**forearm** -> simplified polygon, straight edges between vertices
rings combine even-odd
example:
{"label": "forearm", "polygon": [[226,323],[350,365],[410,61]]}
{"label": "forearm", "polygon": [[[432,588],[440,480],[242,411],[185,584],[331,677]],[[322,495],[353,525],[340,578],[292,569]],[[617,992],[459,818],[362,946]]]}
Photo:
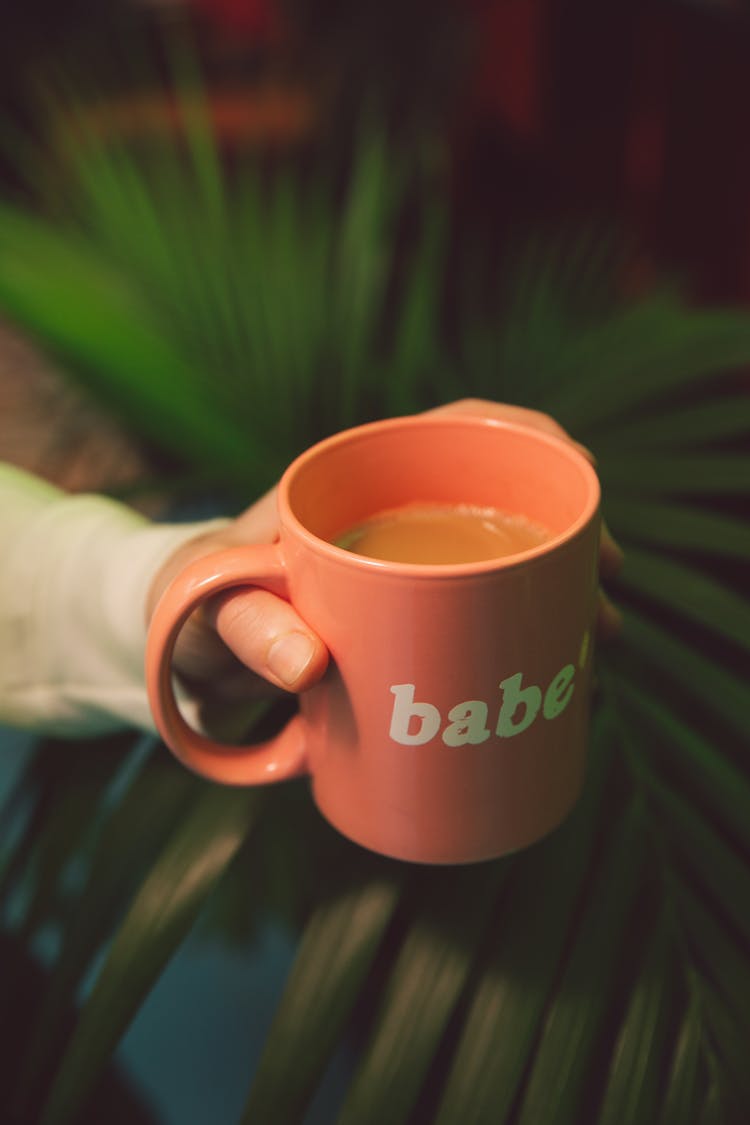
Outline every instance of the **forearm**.
{"label": "forearm", "polygon": [[64,735],[99,733],[129,725],[153,730],[143,680],[143,659],[146,630],[146,598],[154,573],[182,542],[224,522],[157,526],[123,505],[99,496],[68,496],[18,470],[0,464],[0,530],[4,541],[0,555],[0,722]]}

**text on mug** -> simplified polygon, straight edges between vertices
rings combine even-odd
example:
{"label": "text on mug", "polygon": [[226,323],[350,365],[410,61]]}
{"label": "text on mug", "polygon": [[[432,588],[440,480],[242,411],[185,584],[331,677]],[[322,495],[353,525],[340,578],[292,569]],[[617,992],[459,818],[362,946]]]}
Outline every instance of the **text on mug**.
{"label": "text on mug", "polygon": [[[574,664],[566,664],[553,678],[544,692],[537,685],[522,686],[522,672],[500,681],[501,700],[494,733],[502,739],[521,734],[535,721],[540,712],[545,720],[554,720],[567,708],[574,691]],[[439,733],[443,720],[440,710],[432,703],[415,701],[416,685],[408,683],[391,685],[394,701],[389,733],[392,740],[403,745],[415,746],[429,742]],[[444,744],[453,747],[482,744],[490,737],[491,732],[488,726],[489,706],[483,700],[465,700],[452,707],[447,714],[448,721],[441,735]]]}

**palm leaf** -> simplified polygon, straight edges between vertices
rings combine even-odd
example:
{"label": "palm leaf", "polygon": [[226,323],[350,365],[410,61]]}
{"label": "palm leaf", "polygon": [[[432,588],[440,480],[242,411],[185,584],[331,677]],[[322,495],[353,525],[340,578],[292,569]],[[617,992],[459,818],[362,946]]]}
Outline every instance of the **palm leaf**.
{"label": "palm leaf", "polygon": [[656,919],[647,949],[644,965],[636,982],[615,1044],[599,1117],[600,1125],[636,1125],[640,1122],[662,1120],[661,1091],[663,1070],[669,1056],[672,1015],[678,992],[677,975],[672,957],[672,946],[667,921],[662,913]]}
{"label": "palm leaf", "polygon": [[[683,697],[688,693],[709,711],[712,730],[723,731],[725,726],[733,732],[735,738],[744,738],[746,734],[747,698],[747,686],[737,675],[722,664],[701,654],[697,647],[676,637],[672,632],[630,607],[625,619],[621,644],[622,650],[614,667],[622,667],[621,655],[628,655],[631,672],[639,682],[653,674],[660,686],[675,685]],[[715,754],[718,742],[716,738],[710,741]]]}
{"label": "palm leaf", "polygon": [[612,757],[608,729],[611,716],[601,710],[595,718],[596,740],[584,796],[572,816],[552,840],[539,845],[516,861],[490,943],[479,967],[436,1120],[438,1125],[447,1125],[459,1119],[479,1125],[492,1114],[502,1121],[511,1113],[541,1029],[547,1003],[556,978],[568,937],[569,927],[589,869],[593,841],[600,831],[602,796],[609,786]]}
{"label": "palm leaf", "polygon": [[103,388],[106,399],[140,434],[178,454],[190,448],[192,457],[231,472],[241,472],[244,465],[258,458],[257,450],[246,449],[243,431],[218,414],[206,378],[172,346],[154,320],[152,310],[132,281],[123,277],[77,234],[69,234],[36,219],[20,216],[16,210],[0,206],[0,300],[7,314],[32,333],[44,338],[51,353],[73,366],[78,377],[95,393]]}
{"label": "palm leaf", "polygon": [[[586,1087],[591,1079],[597,1047],[603,1034],[606,1017],[617,981],[616,965],[624,953],[625,923],[637,900],[645,856],[640,807],[632,806],[625,814],[605,852],[605,862],[594,883],[578,925],[571,953],[546,1014],[542,1036],[532,1057],[533,1067],[523,1093],[519,1118],[521,1122],[579,1122],[585,1113]],[[579,1002],[582,991],[586,993],[586,1003]]]}
{"label": "palm leaf", "polygon": [[740,454],[711,453],[704,454],[646,453],[635,455],[602,455],[599,466],[602,483],[606,488],[640,496],[685,494],[700,495],[745,495],[750,489],[750,457]]}
{"label": "palm leaf", "polygon": [[306,928],[262,1056],[242,1119],[247,1124],[261,1120],[272,1120],[280,1124],[297,1121],[321,1076],[371,966],[398,903],[401,879],[397,871],[372,872],[368,878],[359,870],[357,881],[321,901]]}
{"label": "palm leaf", "polygon": [[659,397],[677,389],[681,391],[706,380],[707,376],[743,368],[750,362],[748,347],[748,318],[744,312],[691,310],[690,316],[675,296],[667,295],[627,307],[582,335],[565,357],[557,390],[545,397],[546,408],[566,424],[583,435],[588,435],[615,417],[657,408]]}
{"label": "palm leaf", "polygon": [[258,800],[256,793],[206,788],[199,793],[190,811],[179,824],[146,877],[112,945],[56,1079],[41,1119],[47,1125],[69,1120],[95,1083],[99,1070],[170,956],[191,928],[207,896],[244,841],[256,815]]}
{"label": "palm leaf", "polygon": [[691,1008],[685,1013],[675,1045],[668,1079],[662,1103],[662,1119],[665,1125],[676,1125],[698,1119],[698,1108],[700,1104],[700,1092],[707,1082],[702,1072],[701,1031],[701,1020],[695,1008]]}
{"label": "palm leaf", "polygon": [[[628,448],[638,450],[704,446],[746,437],[750,431],[750,404],[747,395],[726,393],[716,400],[706,399],[697,404],[683,406],[678,403],[670,404],[667,418],[661,410],[632,420],[616,418],[603,432],[607,449]],[[598,438],[602,441],[602,430]]]}
{"label": "palm leaf", "polygon": [[642,543],[660,548],[678,549],[709,555],[740,560],[750,560],[750,527],[737,518],[675,502],[653,501],[647,497],[630,498],[617,494],[606,499],[606,513],[609,526],[616,529],[618,536],[623,536],[636,544]]}
{"label": "palm leaf", "polygon": [[68,908],[68,903],[62,889],[71,855],[87,849],[106,804],[107,796],[133,746],[133,735],[128,734],[115,739],[93,740],[66,757],[64,745],[53,739],[41,742],[18,783],[17,792],[11,795],[8,811],[16,804],[23,812],[20,830],[6,861],[0,882],[2,902],[21,902],[14,925],[29,940]]}
{"label": "palm leaf", "polygon": [[391,965],[374,1028],[339,1115],[340,1125],[383,1121],[383,1115],[395,1123],[410,1122],[413,1108],[467,980],[477,951],[487,929],[499,888],[505,877],[504,865],[487,865],[453,879],[445,872],[420,880],[421,886],[410,903],[411,924]]}
{"label": "palm leaf", "polygon": [[440,208],[432,206],[424,214],[422,234],[404,286],[395,328],[395,334],[385,376],[388,398],[384,404],[388,414],[397,415],[418,412],[424,396],[424,387],[429,385],[432,374],[441,365],[440,332],[442,289],[442,263],[446,248],[445,216]]}
{"label": "palm leaf", "polygon": [[[122,911],[122,904],[131,898],[144,874],[153,864],[182,817],[188,812],[198,784],[189,774],[175,769],[171,762],[160,754],[157,761],[152,753],[138,768],[99,833],[87,876],[76,903],[76,909],[66,928],[50,985],[38,1014],[34,1042],[18,1080],[17,1104],[23,1106],[37,1093],[39,1072],[44,1071],[59,1050],[59,1034],[66,1014],[74,1003],[78,986],[106,944]],[[58,842],[57,854],[65,863],[71,850]],[[137,820],[137,834],[131,829]],[[79,822],[88,822],[79,814]]]}
{"label": "palm leaf", "polygon": [[[732,566],[748,557],[748,534],[734,515],[748,487],[748,460],[737,444],[748,428],[744,398],[724,377],[750,363],[750,316],[739,310],[693,309],[673,290],[622,300],[613,241],[590,232],[581,240],[539,238],[504,277],[476,251],[455,287],[463,302],[446,334],[440,313],[446,299],[450,225],[442,199],[430,199],[407,261],[396,237],[412,166],[394,158],[380,130],[362,131],[339,197],[330,171],[300,177],[290,168],[269,179],[251,162],[226,177],[201,113],[189,122],[188,143],[143,156],[121,142],[102,144],[76,115],[66,141],[70,175],[63,223],[5,204],[0,207],[0,302],[138,429],[198,467],[217,466],[239,488],[264,487],[299,448],[333,429],[394,409],[411,410],[445,395],[483,394],[546,409],[595,450],[601,471],[607,514],[627,553],[618,586],[627,620],[619,650],[602,656],[586,793],[565,827],[527,852],[472,871],[432,872],[376,861],[342,842],[332,850],[323,827],[305,826],[312,894],[296,957],[250,1088],[244,1122],[300,1122],[343,1045],[352,1063],[349,1083],[331,1121],[504,1122],[738,1122],[747,1119],[750,971],[741,951],[750,938],[746,691],[738,661],[750,638],[748,607],[733,584],[710,574],[708,559]],[[257,817],[254,796],[206,789],[191,780],[187,816],[175,823],[181,797],[165,798],[164,835],[152,819],[141,845],[123,853],[110,898],[102,888],[104,859],[114,862],[115,840],[139,831],[138,801],[127,799],[97,819],[102,851],[79,898],[91,924],[67,922],[46,1020],[52,1029],[86,963],[108,951],[49,1096],[46,1125],[73,1120],[128,1022],[220,880],[249,862],[242,846]],[[33,925],[51,915],[74,833],[40,888]],[[23,1079],[28,1089],[54,1053],[48,1030]],[[14,885],[34,845],[27,834],[9,880]],[[284,825],[284,801],[270,792],[263,806]],[[107,948],[124,895],[134,899]],[[149,814],[161,807],[157,778]]]}
{"label": "palm leaf", "polygon": [[745,649],[750,648],[750,606],[741,596],[726,585],[706,576],[702,571],[655,552],[633,547],[628,550],[626,563],[618,580],[624,588],[652,598],[660,604],[679,613],[682,617],[718,634]]}
{"label": "palm leaf", "polygon": [[715,822],[721,825],[723,831],[734,835],[745,849],[750,853],[750,824],[746,813],[750,805],[750,783],[728,754],[719,754],[706,737],[624,677],[620,677],[617,688],[618,696],[636,721],[639,728],[648,732],[656,747],[654,762],[664,769],[695,797],[703,808],[713,806]]}
{"label": "palm leaf", "polygon": [[363,366],[368,360],[368,349],[375,344],[377,327],[384,305],[388,275],[388,258],[384,250],[393,237],[388,225],[394,221],[391,182],[386,170],[387,153],[384,145],[378,136],[373,142],[366,141],[353,167],[351,188],[343,211],[338,246],[337,274],[347,283],[336,287],[332,311],[340,334],[338,351],[339,361],[337,397],[344,426],[353,425],[357,418],[357,394]]}

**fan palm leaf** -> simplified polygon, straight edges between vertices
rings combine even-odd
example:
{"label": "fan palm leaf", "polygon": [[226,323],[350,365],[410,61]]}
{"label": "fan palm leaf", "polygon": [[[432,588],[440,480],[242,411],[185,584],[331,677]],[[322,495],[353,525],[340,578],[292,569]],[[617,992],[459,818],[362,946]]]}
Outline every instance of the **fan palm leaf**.
{"label": "fan palm leaf", "polygon": [[[395,234],[406,176],[394,177],[383,137],[362,142],[340,208],[328,179],[282,175],[269,184],[249,166],[225,183],[204,136],[196,132],[186,150],[160,153],[152,165],[121,145],[71,142],[75,207],[65,223],[0,207],[0,306],[48,345],[138,429],[200,469],[216,468],[241,491],[267,486],[297,449],[329,431],[392,409],[415,410],[440,396],[481,395],[546,409],[595,450],[604,488],[605,512],[628,560],[615,588],[627,617],[621,643],[602,653],[586,790],[569,821],[548,839],[513,857],[466,870],[422,870],[368,856],[305,818],[309,888],[298,886],[300,930],[296,955],[261,1058],[251,1074],[243,1122],[300,1122],[340,1045],[349,1046],[350,1081],[331,1122],[547,1123],[740,1123],[749,1114],[750,968],[742,952],[750,940],[750,810],[743,659],[750,636],[750,617],[735,575],[750,549],[736,506],[747,490],[750,460],[741,445],[750,416],[740,382],[726,383],[750,364],[750,318],[743,311],[692,309],[673,291],[620,300],[608,245],[589,239],[535,245],[493,300],[464,304],[452,349],[440,334],[448,223],[434,202],[412,253],[402,261]],[[107,857],[145,815],[150,828],[133,862],[137,880],[118,875],[120,915],[102,889],[103,869],[94,859],[77,901],[93,918],[87,927],[66,912],[49,1024],[87,965],[104,958],[74,1035],[58,1064],[42,1120],[47,1125],[75,1121],[112,1049],[212,893],[253,895],[247,844],[268,820],[281,832],[296,832],[281,794],[222,794],[192,780],[169,801],[163,834],[154,828],[166,791],[147,771],[104,810],[100,839]],[[56,914],[51,889],[20,922],[30,936]],[[39,841],[28,838],[8,870],[31,878]],[[26,1072],[26,1088],[55,1061],[44,1041]]]}

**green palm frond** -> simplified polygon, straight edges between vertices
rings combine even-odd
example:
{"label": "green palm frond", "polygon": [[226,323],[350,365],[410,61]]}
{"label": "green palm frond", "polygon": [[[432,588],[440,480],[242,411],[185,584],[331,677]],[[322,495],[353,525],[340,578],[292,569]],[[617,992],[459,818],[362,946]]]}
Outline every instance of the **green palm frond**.
{"label": "green palm frond", "polygon": [[233,858],[254,822],[258,803],[257,793],[206,787],[202,791],[163,848],[138,891],[110,949],[91,996],[66,1052],[66,1063],[41,1118],[47,1122],[65,1120],[77,1109],[81,1091],[93,1082],[141,1000],[192,925],[214,884]]}
{"label": "green palm frond", "polygon": [[[750,484],[750,408],[737,375],[750,365],[750,317],[742,310],[693,309],[674,290],[620,298],[617,255],[606,238],[539,240],[490,295],[461,301],[447,332],[443,323],[449,231],[446,209],[432,198],[406,256],[397,236],[409,175],[394,164],[382,135],[363,135],[345,190],[338,196],[331,177],[242,166],[224,179],[200,124],[188,145],[145,155],[83,137],[80,121],[69,140],[71,206],[64,222],[0,207],[0,304],[146,435],[200,469],[215,468],[241,492],[266,486],[298,449],[333,429],[383,413],[416,410],[446,396],[483,395],[547,410],[594,450],[601,471],[606,518],[625,549],[627,564],[612,591],[626,610],[623,639],[601,655],[586,791],[565,826],[518,856],[472,869],[432,872],[366,856],[319,823],[303,795],[222,795],[158,772],[159,752],[94,815],[73,803],[70,814],[93,820],[100,851],[92,857],[61,808],[62,837],[52,820],[7,844],[6,889],[39,880],[15,927],[30,939],[53,920],[62,930],[62,948],[20,1094],[31,1099],[36,1077],[55,1072],[43,1122],[62,1125],[86,1102],[109,1053],[211,893],[267,907],[260,870],[273,870],[274,839],[303,832],[305,847],[286,858],[298,951],[249,1089],[243,1123],[299,1123],[342,1043],[351,1062],[350,1082],[331,1121],[501,1125],[740,1124],[750,1113],[747,1056],[750,1044],[750,806],[746,683],[750,615],[740,585],[750,553],[740,507]],[[54,1032],[88,966],[104,961],[67,1050]],[[63,892],[62,856],[89,854],[82,890]],[[470,293],[483,285],[473,273],[453,288]]]}
{"label": "green palm frond", "polygon": [[[394,184],[385,138],[375,132],[360,142],[342,199],[332,170],[308,182],[288,168],[267,176],[258,161],[248,159],[224,179],[211,160],[212,142],[207,121],[192,120],[187,147],[178,138],[156,151],[134,152],[125,142],[97,137],[81,109],[72,107],[58,128],[67,176],[52,219],[7,204],[0,206],[0,306],[141,435],[199,469],[250,494],[270,486],[291,458],[314,438],[393,409],[416,411],[430,356],[419,354],[426,328],[435,329],[441,227],[437,219],[406,269],[413,278],[389,345],[384,342],[384,311],[395,275],[404,268],[396,249],[396,229],[403,206],[403,184]],[[398,382],[372,380],[375,365],[387,371],[390,349],[402,376]]]}

